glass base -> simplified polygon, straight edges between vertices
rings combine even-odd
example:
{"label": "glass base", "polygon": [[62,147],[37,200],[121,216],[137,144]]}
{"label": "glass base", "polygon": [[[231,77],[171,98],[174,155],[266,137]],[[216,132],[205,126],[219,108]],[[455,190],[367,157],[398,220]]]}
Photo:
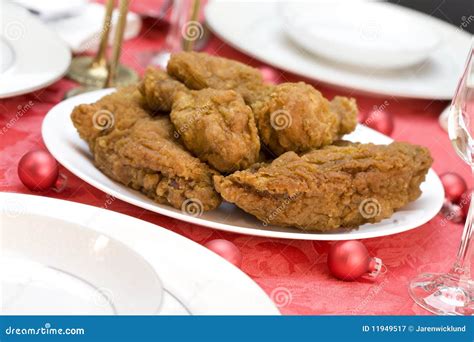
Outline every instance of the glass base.
{"label": "glass base", "polygon": [[171,52],[165,51],[160,51],[152,56],[149,61],[149,64],[160,67],[161,68],[165,70],[166,70],[168,62],[171,56]]}
{"label": "glass base", "polygon": [[161,51],[152,51],[140,52],[135,55],[136,59],[141,66],[145,68],[151,65],[166,70],[168,61],[172,53],[166,50]]}
{"label": "glass base", "polygon": [[474,284],[473,280],[460,278],[458,275],[447,273],[449,274],[424,274],[420,275],[411,281],[409,288],[410,295],[416,303],[425,309],[433,313],[440,315],[474,315]]}

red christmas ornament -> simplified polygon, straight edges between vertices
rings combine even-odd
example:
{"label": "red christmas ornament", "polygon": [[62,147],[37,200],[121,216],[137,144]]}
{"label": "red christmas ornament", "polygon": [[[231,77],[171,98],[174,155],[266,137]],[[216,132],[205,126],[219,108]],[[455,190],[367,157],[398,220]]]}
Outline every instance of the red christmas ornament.
{"label": "red christmas ornament", "polygon": [[264,81],[267,83],[275,84],[277,81],[280,75],[279,74],[276,70],[270,67],[264,66],[263,66],[259,68],[259,69],[262,75]]}
{"label": "red christmas ornament", "polygon": [[462,177],[456,173],[452,172],[448,172],[440,175],[440,179],[444,188],[445,192],[445,198],[456,204],[460,199],[462,195],[466,192],[467,188],[466,183]]}
{"label": "red christmas ornament", "polygon": [[449,199],[445,198],[441,209],[441,213],[446,219],[455,223],[460,223],[464,221],[465,216],[464,216],[462,207],[456,204],[452,203]]}
{"label": "red christmas ornament", "polygon": [[242,262],[242,256],[240,250],[231,242],[227,240],[221,239],[212,240],[205,244],[207,248],[219,255],[237,267],[240,267]]}
{"label": "red christmas ornament", "polygon": [[394,122],[391,114],[381,109],[375,108],[375,109],[367,113],[360,118],[360,122],[365,125],[382,133],[386,135],[390,136],[393,131],[394,127]]}
{"label": "red christmas ornament", "polygon": [[332,275],[339,279],[347,281],[351,281],[365,275],[372,279],[377,277],[380,273],[382,266],[382,261],[378,258],[370,256],[367,249],[363,243],[354,240],[352,241],[340,241],[331,246],[327,261],[328,267]]}
{"label": "red christmas ornament", "polygon": [[44,150],[37,150],[26,153],[20,160],[18,166],[18,175],[23,184],[29,189],[33,191],[45,191],[52,188],[59,192],[65,186],[65,176],[60,176],[58,164],[51,154]]}

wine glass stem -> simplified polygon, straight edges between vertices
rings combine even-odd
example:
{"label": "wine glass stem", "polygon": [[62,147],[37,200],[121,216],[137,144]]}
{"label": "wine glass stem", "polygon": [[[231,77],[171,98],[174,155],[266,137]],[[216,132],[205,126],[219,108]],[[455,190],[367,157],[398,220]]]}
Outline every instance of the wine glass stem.
{"label": "wine glass stem", "polygon": [[170,20],[170,27],[167,35],[165,39],[165,50],[168,52],[174,52],[182,50],[182,45],[183,35],[181,29],[185,22],[187,14],[187,9],[189,0],[173,0],[173,7]]}
{"label": "wine glass stem", "polygon": [[[471,242],[473,230],[474,222],[474,201],[470,201],[470,206],[465,225],[464,229],[462,234],[461,243],[458,250],[457,255],[456,261],[454,265],[453,270],[456,274],[461,275],[469,276],[470,270],[470,258],[472,246]],[[473,193],[471,191],[471,199]],[[473,176],[474,174],[474,167],[473,169]]]}

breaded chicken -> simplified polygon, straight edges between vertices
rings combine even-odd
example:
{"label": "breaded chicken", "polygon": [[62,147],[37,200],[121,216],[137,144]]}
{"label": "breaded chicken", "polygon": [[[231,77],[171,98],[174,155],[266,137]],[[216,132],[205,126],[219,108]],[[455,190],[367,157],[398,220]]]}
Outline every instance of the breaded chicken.
{"label": "breaded chicken", "polygon": [[341,137],[345,134],[352,133],[350,132],[354,131],[357,125],[358,107],[355,99],[342,96],[335,96],[330,103],[330,111],[338,116],[339,125],[338,128],[338,136]]}
{"label": "breaded chicken", "polygon": [[[94,163],[106,175],[132,188],[140,191],[157,202],[169,204],[186,212],[188,207],[194,208],[192,214],[196,211],[210,210],[219,206],[221,199],[213,186],[212,176],[219,174],[203,162],[191,155],[177,139],[173,137],[174,128],[168,117],[162,116],[153,118],[143,109],[135,95],[138,93],[136,88],[126,88],[103,98],[94,104],[77,106],[71,115],[74,124],[80,135],[88,142],[94,157]],[[113,124],[105,129],[100,130],[94,122],[96,113],[106,111],[112,114]]]}
{"label": "breaded chicken", "polygon": [[208,88],[199,91],[179,92],[176,96],[170,117],[176,129],[176,135],[181,137],[185,145],[191,152],[202,160],[207,162],[216,170],[226,173],[247,168],[259,159],[260,142],[251,109],[245,103],[240,95],[232,90],[217,90]]}
{"label": "breaded chicken", "polygon": [[228,177],[215,176],[214,181],[217,190],[225,200],[234,203],[245,211],[255,216],[266,224],[290,226],[310,231],[329,231],[342,227],[354,228],[365,223],[374,223],[391,216],[393,212],[419,197],[421,193],[420,187],[432,162],[429,152],[426,148],[406,143],[395,142],[389,145],[360,144],[346,143],[341,146],[327,146],[319,150],[312,151],[300,157],[295,152],[287,152],[269,164],[257,164],[248,170],[236,172]]}
{"label": "breaded chicken", "polygon": [[208,88],[197,91],[191,91],[178,81],[174,80],[162,70],[150,67],[146,70],[144,78],[140,85],[139,89],[145,100],[148,108],[154,111],[172,111],[170,117],[176,129],[175,138],[181,138],[185,145],[194,155],[207,162],[217,170],[226,173],[247,168],[258,160],[260,148],[260,143],[252,111],[239,94],[231,90],[219,90]]}
{"label": "breaded chicken", "polygon": [[311,86],[302,82],[296,83],[285,83],[275,86],[264,83],[259,70],[235,61],[202,53],[190,52],[182,52],[172,55],[167,67],[168,74],[184,83],[189,89],[202,89],[206,88],[223,89],[233,89],[242,95],[247,104],[251,105],[262,143],[276,156],[288,151],[304,152],[330,144],[355,129],[357,122],[357,106],[354,99],[339,97],[330,102],[318,91]]}
{"label": "breaded chicken", "polygon": [[318,91],[311,86],[302,82],[297,83],[283,83],[276,86],[266,95],[255,101],[251,105],[262,142],[277,156],[289,151],[301,153],[330,144],[339,139],[345,134],[355,129],[357,122],[357,108],[354,100],[341,97],[336,97],[331,103]]}
{"label": "breaded chicken", "polygon": [[92,151],[97,137],[109,134],[113,129],[124,130],[133,126],[138,119],[149,117],[149,114],[141,107],[143,99],[135,86],[127,86],[113,93],[103,97],[95,103],[89,104],[82,104],[75,107],[71,115],[71,118],[82,139],[86,140]]}
{"label": "breaded chicken", "polygon": [[148,108],[153,112],[165,112],[169,113],[171,110],[173,101],[176,94],[181,91],[188,91],[185,85],[169,76],[165,71],[155,67],[148,67],[139,86],[139,90],[143,97]]}
{"label": "breaded chicken", "polygon": [[190,52],[180,52],[172,54],[167,66],[167,72],[174,78],[182,82],[190,89],[197,90],[208,88],[229,90],[234,90],[240,94],[248,104],[258,94],[264,89],[263,78],[259,70],[239,62],[221,57],[212,56],[206,53]]}

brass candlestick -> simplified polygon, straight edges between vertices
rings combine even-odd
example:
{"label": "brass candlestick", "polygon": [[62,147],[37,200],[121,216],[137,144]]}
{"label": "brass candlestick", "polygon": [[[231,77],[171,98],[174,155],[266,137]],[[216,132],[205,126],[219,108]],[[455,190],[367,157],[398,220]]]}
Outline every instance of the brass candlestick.
{"label": "brass candlestick", "polygon": [[[85,56],[76,57],[73,59],[67,75],[70,78],[78,82],[85,87],[80,89],[73,89],[68,95],[74,95],[83,92],[101,88],[111,83],[107,81],[110,68],[107,64],[106,51],[108,43],[114,4],[114,0],[108,0],[106,4],[106,10],[99,48],[95,57]],[[133,83],[138,80],[138,76],[135,71],[118,63],[118,57],[115,57],[113,70],[114,74],[114,84],[121,85],[125,85]],[[120,50],[123,39],[123,35],[126,23],[126,17],[128,9],[128,1],[121,0],[119,17],[113,46],[114,56],[120,56]]]}
{"label": "brass candlestick", "polygon": [[[187,21],[186,25],[191,25],[185,29],[193,30],[190,32],[184,32],[189,34],[183,34],[183,51],[193,51],[195,41],[202,35],[203,28],[201,24],[200,25],[198,19],[200,7],[200,0],[193,0],[192,8],[191,11],[188,22]],[[197,27],[191,27],[194,23]]]}
{"label": "brass candlestick", "polygon": [[112,54],[112,58],[108,67],[107,77],[105,83],[105,87],[111,87],[115,85],[115,83],[120,83],[126,80],[130,82],[134,82],[138,80],[137,74],[130,69],[126,69],[120,66],[119,63],[120,56],[126,22],[127,12],[128,12],[129,0],[120,0],[119,7],[119,16],[116,33],[114,39],[113,49]]}

